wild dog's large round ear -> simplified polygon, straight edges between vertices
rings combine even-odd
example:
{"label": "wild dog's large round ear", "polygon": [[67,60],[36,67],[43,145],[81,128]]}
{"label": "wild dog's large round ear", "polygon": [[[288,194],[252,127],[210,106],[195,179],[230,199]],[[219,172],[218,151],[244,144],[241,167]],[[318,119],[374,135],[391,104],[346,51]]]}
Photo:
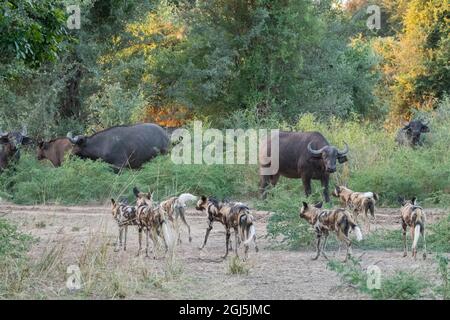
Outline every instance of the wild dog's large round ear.
{"label": "wild dog's large round ear", "polygon": [[376,201],[380,200],[379,199],[379,195],[377,193],[373,192],[373,196]]}
{"label": "wild dog's large round ear", "polygon": [[322,209],[323,203],[321,200],[320,202],[319,202],[314,205],[315,207],[320,209],[321,207]]}
{"label": "wild dog's large round ear", "polygon": [[202,202],[206,202],[207,200],[206,196],[202,195],[201,198]]}
{"label": "wild dog's large round ear", "polygon": [[307,203],[303,201],[303,203],[302,201],[303,207],[304,209],[308,208],[308,204]]}
{"label": "wild dog's large round ear", "polygon": [[403,205],[404,201],[404,198],[400,196],[398,196],[397,199],[398,202]]}
{"label": "wild dog's large round ear", "polygon": [[414,205],[416,205],[417,198],[415,197],[414,196],[411,200],[411,203]]}
{"label": "wild dog's large round ear", "polygon": [[111,200],[112,205],[115,205],[115,201],[112,197]]}
{"label": "wild dog's large round ear", "polygon": [[340,193],[340,187],[337,185],[335,185],[335,189],[337,193]]}
{"label": "wild dog's large round ear", "polygon": [[140,192],[139,191],[136,186],[135,188],[134,186],[133,191],[134,195],[137,197],[138,197]]}

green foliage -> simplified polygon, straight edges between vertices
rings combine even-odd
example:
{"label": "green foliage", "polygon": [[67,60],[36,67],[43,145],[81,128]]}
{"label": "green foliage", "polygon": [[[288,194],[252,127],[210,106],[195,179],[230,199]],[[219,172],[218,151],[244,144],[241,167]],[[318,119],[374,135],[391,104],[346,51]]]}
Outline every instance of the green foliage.
{"label": "green foliage", "polygon": [[3,260],[7,258],[14,258],[16,259],[23,258],[25,253],[27,252],[32,241],[32,237],[29,236],[18,231],[16,226],[11,224],[8,220],[4,219],[0,219],[0,260]]}
{"label": "green foliage", "polygon": [[446,300],[450,299],[450,274],[449,261],[448,257],[445,256],[441,254],[437,256],[438,266],[438,270],[441,278],[442,284],[436,288],[437,293],[442,295],[443,299]]}
{"label": "green foliage", "polygon": [[239,257],[235,256],[234,256],[229,260],[228,269],[228,273],[234,275],[248,275],[249,271],[250,271],[248,267]]}
{"label": "green foliage", "polygon": [[367,281],[368,275],[362,267],[360,262],[357,258],[352,258],[346,263],[344,263],[332,260],[328,263],[327,267],[340,275],[344,283],[350,284],[355,288],[364,293],[369,294],[372,298],[384,300],[391,299],[408,300],[420,298],[423,294],[424,289],[427,287],[427,283],[423,277],[403,271],[396,271],[392,276],[382,276],[381,281],[381,288],[377,289],[369,289],[367,286]]}
{"label": "green foliage", "polygon": [[68,39],[66,28],[65,29],[66,17],[64,11],[59,5],[60,1],[50,0],[31,1],[13,0],[3,1],[0,5],[0,28],[2,31],[0,34],[0,64],[11,63],[13,59],[21,60],[32,66],[35,66],[48,61],[55,61],[63,47],[62,42]]}

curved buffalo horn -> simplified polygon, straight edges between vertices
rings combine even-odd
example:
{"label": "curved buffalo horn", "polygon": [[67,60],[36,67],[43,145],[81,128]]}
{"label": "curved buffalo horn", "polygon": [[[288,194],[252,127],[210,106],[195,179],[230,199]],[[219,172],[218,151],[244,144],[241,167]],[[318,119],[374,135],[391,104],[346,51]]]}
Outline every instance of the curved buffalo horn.
{"label": "curved buffalo horn", "polygon": [[344,143],[345,145],[344,150],[340,151],[339,149],[338,151],[339,155],[344,155],[348,153],[349,152],[349,148],[347,143],[345,141]]}
{"label": "curved buffalo horn", "polygon": [[327,146],[322,147],[321,149],[317,150],[312,149],[311,144],[313,142],[309,142],[307,148],[309,152],[315,155],[320,155],[324,150]]}

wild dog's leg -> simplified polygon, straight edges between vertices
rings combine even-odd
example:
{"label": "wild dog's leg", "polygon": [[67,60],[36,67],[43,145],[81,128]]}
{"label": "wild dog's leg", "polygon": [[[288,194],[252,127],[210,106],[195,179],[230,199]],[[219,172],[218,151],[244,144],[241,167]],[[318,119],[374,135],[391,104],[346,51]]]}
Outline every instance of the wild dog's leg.
{"label": "wild dog's leg", "polygon": [[235,255],[238,256],[238,247],[239,239],[238,228],[234,228],[235,240]]}
{"label": "wild dog's leg", "polygon": [[327,259],[328,259],[327,255],[325,253],[327,241],[329,234],[328,232],[324,232],[324,240],[322,246],[321,252],[323,256]]}
{"label": "wild dog's leg", "polygon": [[329,184],[329,177],[330,176],[326,175],[322,178],[321,182],[323,189],[323,194],[325,202],[329,203],[331,201],[330,199],[328,186]]}
{"label": "wild dog's leg", "polygon": [[139,256],[141,250],[142,238],[142,232],[143,228],[141,227],[140,227],[138,229],[138,251],[136,256]]}
{"label": "wild dog's leg", "polygon": [[316,237],[317,241],[316,246],[316,251],[317,249],[316,256],[311,260],[317,260],[320,254],[320,250],[321,246],[320,247],[321,241],[321,234],[322,236],[321,232],[316,231]]}
{"label": "wild dog's leg", "polygon": [[124,228],[124,247],[123,245],[124,251],[126,251],[127,237],[128,226],[126,225]]}
{"label": "wild dog's leg", "polygon": [[227,256],[229,251],[229,244],[230,240],[231,232],[230,228],[226,227],[226,252],[224,256],[223,257],[224,260]]}
{"label": "wild dog's leg", "polygon": [[189,242],[192,242],[191,232],[190,227],[186,220],[185,215],[184,208],[180,213],[180,217],[182,221],[186,226],[188,230],[189,240]]}
{"label": "wild dog's leg", "polygon": [[[413,246],[414,244],[414,242],[413,242],[415,233],[415,226],[411,227],[410,226],[411,239],[413,243]],[[416,248],[412,246],[412,256],[415,260],[416,258],[417,252],[417,248]]]}
{"label": "wild dog's leg", "polygon": [[346,235],[343,230],[339,228],[337,232],[337,235],[338,239],[342,241],[346,246],[346,256],[344,260],[345,263],[352,254],[351,241],[348,237],[348,230]]}
{"label": "wild dog's leg", "polygon": [[199,249],[202,250],[205,246],[206,245],[209,234],[213,227],[213,220],[211,219],[209,220],[208,221],[208,227],[207,227],[205,236],[203,244]]}
{"label": "wild dog's leg", "polygon": [[421,233],[423,237],[424,246],[423,247],[424,249],[423,258],[425,261],[427,254],[426,242],[425,233],[425,226],[423,225],[421,229]]}
{"label": "wild dog's leg", "polygon": [[406,223],[402,220],[402,232],[403,242],[404,252],[403,257],[406,257],[407,255],[407,248],[406,233],[407,227]]}
{"label": "wild dog's leg", "polygon": [[115,247],[114,251],[117,252],[119,251],[121,246],[122,246],[122,233],[123,227],[120,227],[119,225],[119,232]]}
{"label": "wild dog's leg", "polygon": [[147,227],[146,229],[146,233],[145,231],[146,239],[146,248],[145,253],[146,251],[145,257],[149,257],[148,253],[149,245],[149,231]]}

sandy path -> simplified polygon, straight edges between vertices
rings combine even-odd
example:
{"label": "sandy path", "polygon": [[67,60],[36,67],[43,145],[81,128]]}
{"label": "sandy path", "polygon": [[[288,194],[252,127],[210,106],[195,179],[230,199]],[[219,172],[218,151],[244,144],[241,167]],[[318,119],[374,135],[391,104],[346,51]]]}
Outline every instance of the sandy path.
{"label": "sandy path", "polygon": [[[341,285],[340,279],[334,272],[327,269],[325,260],[312,261],[313,250],[291,251],[270,248],[270,243],[265,237],[268,212],[255,212],[258,238],[259,254],[252,249],[247,264],[250,268],[249,275],[231,275],[227,273],[229,263],[220,259],[224,252],[225,235],[223,226],[216,222],[204,251],[197,250],[204,237],[207,219],[200,213],[189,209],[187,219],[191,226],[193,243],[187,242],[187,232],[182,233],[183,242],[175,251],[182,269],[181,277],[164,285],[161,290],[149,289],[127,298],[199,299],[367,299],[368,297],[349,287]],[[108,206],[76,206],[72,207],[54,206],[20,206],[2,204],[0,208],[0,214],[18,224],[21,230],[32,234],[41,240],[33,246],[31,255],[39,256],[48,246],[63,241],[68,248],[66,260],[69,264],[76,260],[77,254],[93,234],[101,234],[106,237],[112,248],[117,232],[117,228],[111,217]],[[433,257],[423,261],[402,258],[400,251],[368,251],[354,250],[355,255],[363,255],[363,265],[367,266],[376,263],[386,274],[398,269],[434,274],[436,267]],[[117,263],[126,265],[130,261],[143,261],[151,270],[164,270],[164,259],[153,259],[135,256],[137,249],[137,229],[130,229],[128,239],[128,248],[126,252],[109,252]],[[399,228],[397,209],[378,209],[378,227]],[[431,223],[446,213],[442,210],[435,210],[428,213],[428,219]],[[332,257],[336,254],[332,251],[328,254]],[[338,258],[343,259],[343,252]]]}

